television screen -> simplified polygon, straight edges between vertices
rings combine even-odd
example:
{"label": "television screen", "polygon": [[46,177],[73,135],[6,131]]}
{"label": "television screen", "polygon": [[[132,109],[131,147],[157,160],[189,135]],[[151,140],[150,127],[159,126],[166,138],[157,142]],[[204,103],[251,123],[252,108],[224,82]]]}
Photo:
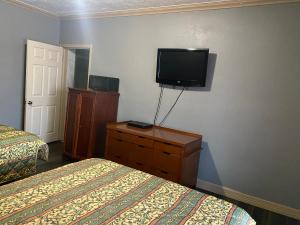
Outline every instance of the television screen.
{"label": "television screen", "polygon": [[109,77],[104,76],[90,75],[89,78],[89,88],[98,91],[107,91],[118,92],[119,90],[119,78]]}
{"label": "television screen", "polygon": [[157,83],[173,85],[180,86],[205,86],[208,59],[209,49],[158,49],[157,60],[157,66],[156,81]]}

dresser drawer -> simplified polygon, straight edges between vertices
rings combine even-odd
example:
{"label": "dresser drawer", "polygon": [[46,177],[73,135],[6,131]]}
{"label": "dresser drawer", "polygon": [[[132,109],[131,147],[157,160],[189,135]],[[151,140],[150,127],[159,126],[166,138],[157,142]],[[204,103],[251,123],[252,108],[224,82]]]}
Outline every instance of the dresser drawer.
{"label": "dresser drawer", "polygon": [[134,135],[133,135],[119,131],[113,130],[114,131],[110,131],[109,134],[110,137],[121,140],[128,142],[135,143],[136,136]]}
{"label": "dresser drawer", "polygon": [[169,173],[178,174],[180,169],[180,158],[172,156],[168,156],[160,154],[155,154],[154,159],[154,168],[157,169],[161,170],[166,171]]}
{"label": "dresser drawer", "polygon": [[131,161],[138,164],[139,163],[143,163],[141,164],[146,165],[150,167],[153,163],[152,161],[153,155],[153,149],[148,148],[141,145],[135,145],[135,148],[131,151],[130,160]]}
{"label": "dresser drawer", "polygon": [[177,176],[174,174],[162,169],[155,169],[151,172],[155,175],[162,178],[175,182],[178,182],[178,176]]}
{"label": "dresser drawer", "polygon": [[134,143],[143,147],[153,148],[154,144],[154,141],[150,139],[140,136],[135,136],[135,138]]}
{"label": "dresser drawer", "polygon": [[113,137],[114,138],[119,139],[124,141],[129,142],[146,147],[153,148],[154,141],[150,139],[146,138],[142,136],[139,136],[126,133],[125,132],[112,130],[112,131],[109,132],[109,136]]}
{"label": "dresser drawer", "polygon": [[128,164],[128,165],[133,168],[135,169],[149,173],[151,172],[150,166],[149,166],[142,162],[137,161],[133,161]]}
{"label": "dresser drawer", "polygon": [[131,154],[132,156],[132,151],[134,150],[135,146],[133,143],[126,142],[120,139],[117,139],[112,137],[108,139],[108,147],[107,145],[109,155],[114,156],[122,160],[128,161],[130,157]]}
{"label": "dresser drawer", "polygon": [[110,154],[110,152],[107,156],[107,159],[117,163],[125,165],[126,164],[126,160],[122,157],[120,155],[114,154]]}
{"label": "dresser drawer", "polygon": [[154,147],[157,152],[160,152],[166,155],[175,156],[176,156],[180,157],[181,151],[182,153],[182,148],[169,144],[161,142],[155,142]]}
{"label": "dresser drawer", "polygon": [[181,148],[175,146],[169,145],[159,142],[155,142],[155,153],[154,158],[155,164],[155,169],[156,169],[167,172],[171,174],[178,174],[180,169],[180,164],[181,160],[180,155]]}

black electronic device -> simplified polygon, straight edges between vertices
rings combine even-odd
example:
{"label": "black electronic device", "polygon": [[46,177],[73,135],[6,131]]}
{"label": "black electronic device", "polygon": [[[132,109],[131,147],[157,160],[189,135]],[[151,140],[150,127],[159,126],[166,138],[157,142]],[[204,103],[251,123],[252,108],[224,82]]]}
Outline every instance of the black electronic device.
{"label": "black electronic device", "polygon": [[205,86],[207,70],[209,51],[209,49],[181,49],[159,48],[157,54],[157,59],[156,82],[158,83],[170,85],[183,86],[198,86],[203,87]]}
{"label": "black electronic device", "polygon": [[98,91],[107,91],[118,92],[119,88],[119,80],[118,78],[101,76],[91,75],[89,77],[89,88]]}
{"label": "black electronic device", "polygon": [[136,121],[128,121],[127,124],[129,126],[140,128],[145,129],[154,127],[153,126],[152,124]]}

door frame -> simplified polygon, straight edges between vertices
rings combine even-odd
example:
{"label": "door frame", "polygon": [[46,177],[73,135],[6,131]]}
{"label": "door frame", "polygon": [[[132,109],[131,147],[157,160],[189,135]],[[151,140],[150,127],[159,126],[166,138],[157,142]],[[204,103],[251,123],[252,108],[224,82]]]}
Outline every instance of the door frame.
{"label": "door frame", "polygon": [[[63,47],[63,52],[62,71],[62,89],[63,89],[61,97],[62,101],[61,102],[61,111],[60,115],[61,119],[61,125],[59,131],[59,137],[61,141],[64,141],[64,135],[65,125],[66,113],[67,101],[66,103],[67,95],[66,86],[67,72],[68,54],[68,50],[75,49],[89,49],[89,58],[88,75],[89,77],[91,70],[92,48],[92,44],[62,44],[61,47]],[[89,84],[89,78],[88,80],[87,87]]]}

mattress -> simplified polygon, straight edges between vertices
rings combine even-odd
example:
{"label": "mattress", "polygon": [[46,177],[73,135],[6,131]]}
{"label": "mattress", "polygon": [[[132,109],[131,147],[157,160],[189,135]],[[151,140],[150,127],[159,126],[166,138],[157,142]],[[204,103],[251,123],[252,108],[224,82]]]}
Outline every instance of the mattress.
{"label": "mattress", "polygon": [[33,174],[36,172],[36,166],[37,158],[48,160],[48,145],[35,135],[24,131],[17,130],[11,127],[3,125],[0,125],[0,183],[3,183]]}
{"label": "mattress", "polygon": [[252,225],[256,222],[242,209],[228,202],[146,173],[109,161],[101,159],[87,159],[21,180],[0,187],[0,224],[164,224],[205,224]]}

